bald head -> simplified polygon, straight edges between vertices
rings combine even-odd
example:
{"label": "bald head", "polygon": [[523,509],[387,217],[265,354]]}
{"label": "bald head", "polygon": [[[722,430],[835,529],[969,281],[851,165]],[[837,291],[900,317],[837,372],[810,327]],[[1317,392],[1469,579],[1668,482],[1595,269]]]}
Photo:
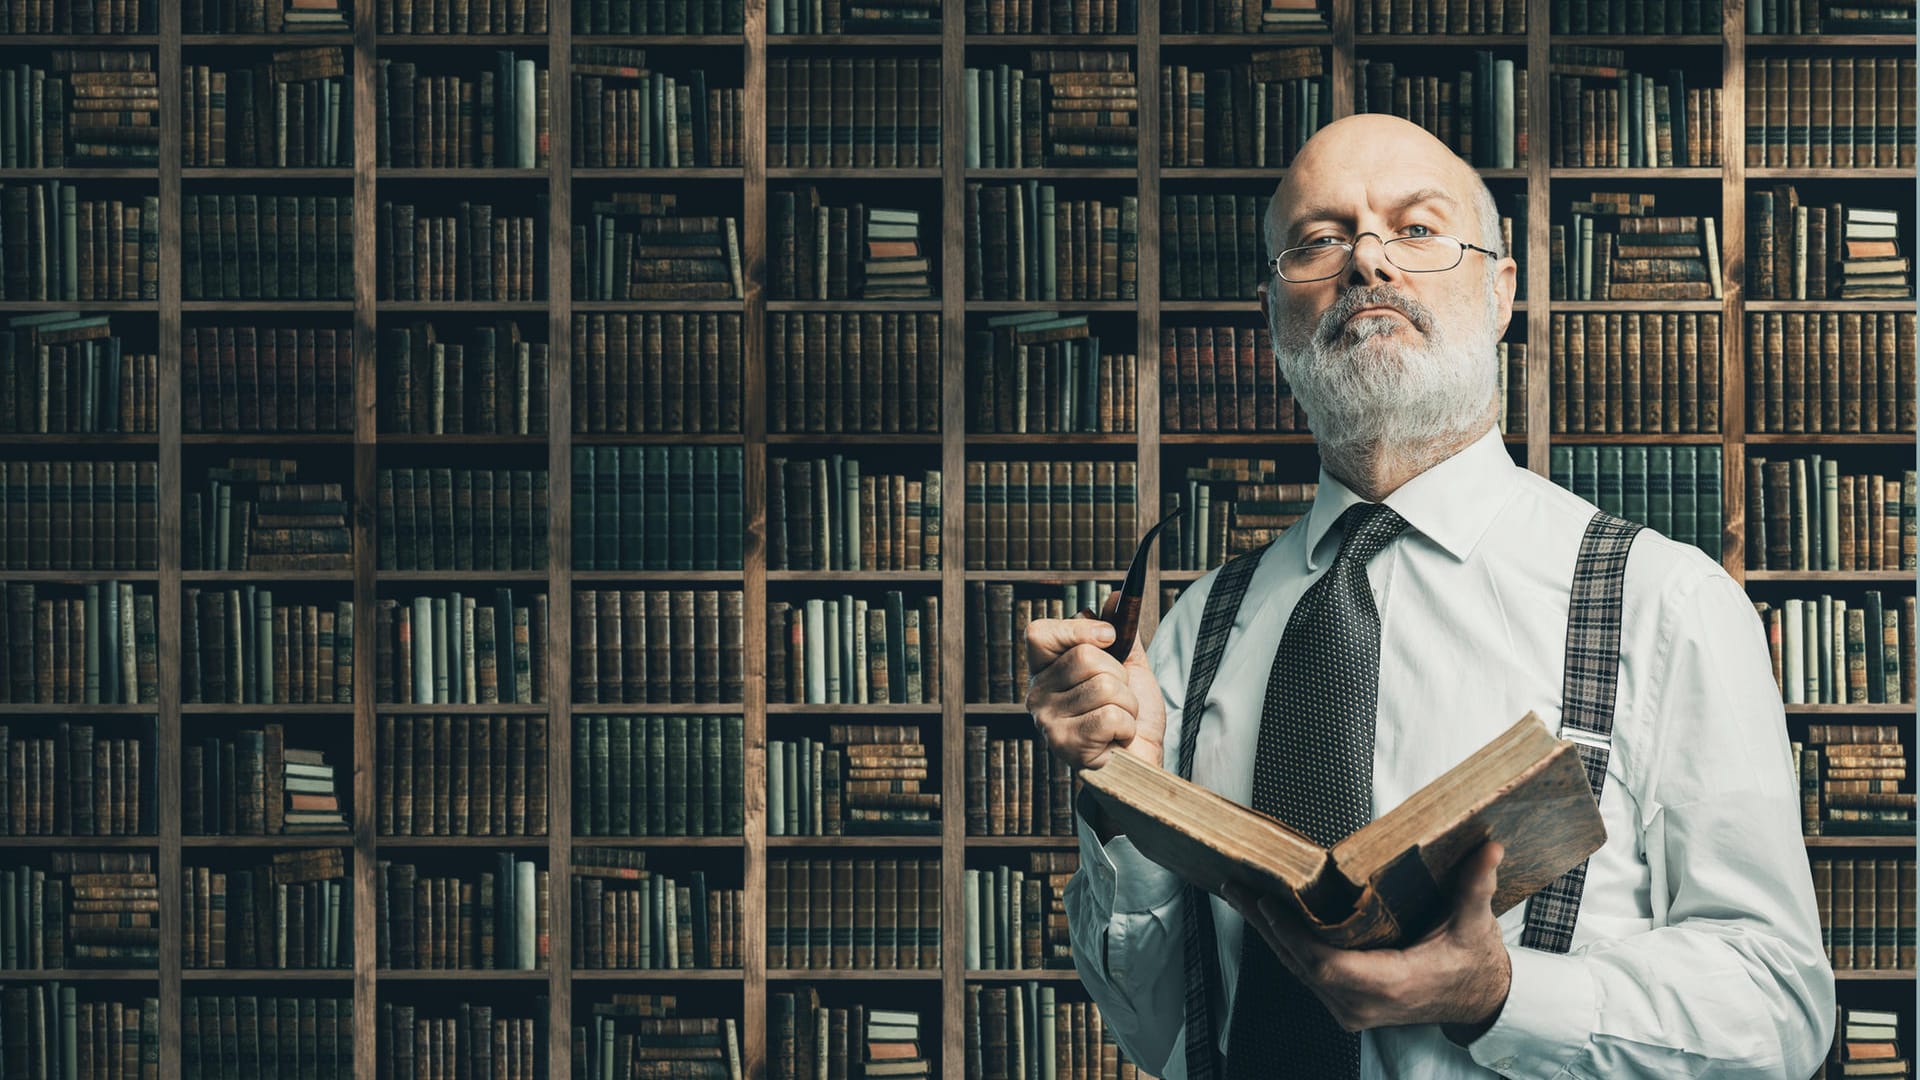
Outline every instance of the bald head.
{"label": "bald head", "polygon": [[1266,243],[1271,254],[1299,242],[1298,228],[1313,221],[1339,217],[1339,202],[1349,201],[1356,186],[1392,179],[1392,197],[1433,196],[1436,201],[1452,204],[1452,216],[1462,225],[1461,239],[1505,253],[1500,242],[1498,208],[1488,187],[1475,169],[1428,131],[1405,119],[1383,113],[1362,113],[1336,120],[1309,138],[1270,200],[1264,225]]}

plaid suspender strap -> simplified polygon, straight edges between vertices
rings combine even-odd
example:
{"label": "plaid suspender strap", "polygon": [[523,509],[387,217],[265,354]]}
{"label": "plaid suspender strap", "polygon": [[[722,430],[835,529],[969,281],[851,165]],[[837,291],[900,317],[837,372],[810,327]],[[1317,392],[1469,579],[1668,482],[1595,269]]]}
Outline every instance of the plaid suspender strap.
{"label": "plaid suspender strap", "polygon": [[[1264,546],[1223,564],[1209,593],[1199,628],[1183,710],[1177,774],[1191,780],[1200,724],[1210,689],[1248,582],[1268,547]],[[1188,1080],[1212,1080],[1221,1072],[1211,996],[1213,988],[1219,984],[1217,948],[1209,892],[1187,884],[1183,934],[1185,957],[1186,1064]]]}
{"label": "plaid suspender strap", "polygon": [[[1619,663],[1619,646],[1624,574],[1630,547],[1641,526],[1603,511],[1595,513],[1584,536],[1574,574],[1565,655],[1561,736],[1575,740],[1596,802],[1601,798],[1609,756]],[[1560,954],[1569,951],[1583,892],[1588,862],[1583,861],[1528,899],[1521,946]]]}

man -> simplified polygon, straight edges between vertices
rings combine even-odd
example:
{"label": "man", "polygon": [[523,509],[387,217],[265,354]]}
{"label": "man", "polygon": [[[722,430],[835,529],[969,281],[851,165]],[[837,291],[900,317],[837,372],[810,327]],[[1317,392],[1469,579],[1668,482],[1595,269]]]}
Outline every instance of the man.
{"label": "man", "polygon": [[1261,290],[1279,364],[1315,430],[1323,467],[1310,515],[1268,547],[1206,574],[1182,596],[1146,650],[1136,641],[1124,666],[1101,651],[1112,631],[1097,620],[1043,620],[1029,625],[1030,711],[1051,751],[1074,766],[1099,767],[1111,753],[1132,753],[1190,778],[1330,844],[1404,799],[1530,711],[1586,746],[1608,838],[1567,893],[1491,912],[1501,851],[1488,843],[1458,873],[1447,922],[1406,948],[1347,952],[1322,945],[1269,897],[1210,898],[1144,857],[1103,822],[1080,820],[1081,863],[1066,896],[1077,969],[1124,1051],[1145,1070],[1162,1076],[1463,1077],[1808,1076],[1827,1050],[1835,1003],[1798,822],[1783,716],[1761,627],[1742,589],[1704,553],[1618,519],[1511,462],[1496,427],[1496,345],[1510,320],[1517,266],[1499,250],[1498,213],[1480,177],[1432,136],[1399,118],[1364,114],[1335,122],[1311,139],[1274,195],[1265,225],[1275,271]]}

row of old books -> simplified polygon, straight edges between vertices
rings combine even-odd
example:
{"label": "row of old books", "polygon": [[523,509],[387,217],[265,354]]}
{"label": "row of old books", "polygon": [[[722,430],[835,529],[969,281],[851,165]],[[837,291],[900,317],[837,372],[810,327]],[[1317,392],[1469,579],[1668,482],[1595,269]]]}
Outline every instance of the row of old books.
{"label": "row of old books", "polygon": [[1653,214],[1653,194],[1595,193],[1591,199],[1573,202],[1570,223],[1550,226],[1550,296],[1556,300],[1715,300],[1722,296],[1721,262],[1716,219],[1710,216]]}
{"label": "row of old books", "polygon": [[339,0],[186,0],[182,7],[182,30],[189,34],[346,32],[349,28],[350,5],[343,6]]}
{"label": "row of old books", "polygon": [[1904,476],[1840,472],[1839,463],[1829,455],[1813,454],[1784,459],[1750,452],[1745,459],[1748,570],[1880,571],[1915,568],[1915,471],[1909,469]]}
{"label": "row of old books", "polygon": [[517,605],[510,586],[496,587],[491,605],[473,593],[381,598],[375,609],[376,701],[394,704],[522,704],[546,702],[547,596],[539,592]]}
{"label": "row of old books", "polygon": [[657,35],[743,34],[745,0],[574,0],[572,7],[572,28],[575,35],[628,34]]}
{"label": "row of old books", "polygon": [[97,166],[128,168],[157,163],[159,147],[159,88],[153,50],[97,50],[65,49],[48,53],[49,68],[41,69],[28,64],[7,67],[0,77],[0,165],[11,168],[55,168]]}
{"label": "row of old books", "polygon": [[1897,1012],[1836,1006],[1837,1017],[1833,1043],[1828,1057],[1814,1074],[1813,1080],[1825,1080],[1859,1076],[1906,1077],[1912,1075],[1912,1060],[1900,1050],[1899,1019]]}
{"label": "row of old books", "polygon": [[705,69],[689,69],[681,76],[649,69],[644,48],[575,44],[570,78],[573,109],[572,163],[578,167],[614,168],[739,167],[743,162],[744,89],[717,85]]}
{"label": "row of old books", "polygon": [[1627,69],[1625,49],[1554,45],[1551,63],[1552,166],[1659,168],[1720,165],[1719,115],[1720,88],[1688,87],[1684,69],[1669,68],[1662,79]]}
{"label": "row of old books", "polygon": [[153,718],[139,718],[110,731],[93,723],[58,721],[51,734],[32,734],[0,724],[0,835],[29,836],[154,835],[157,831],[156,730]]}
{"label": "row of old books", "polygon": [[493,51],[491,70],[477,70],[471,63],[455,73],[422,69],[417,62],[381,57],[377,62],[375,107],[376,165],[382,168],[546,168],[550,162],[549,72],[541,65],[505,49]]}
{"label": "row of old books", "polygon": [[1366,58],[1355,60],[1355,111],[1388,113],[1410,120],[1430,132],[1467,161],[1477,166],[1507,168],[1527,166],[1529,99],[1525,67],[1507,58],[1496,59],[1490,50],[1476,50],[1473,68],[1462,69],[1452,76],[1398,73],[1394,61]]}
{"label": "row of old books", "polygon": [[378,0],[376,7],[376,30],[383,34],[544,34],[548,32],[550,13],[547,0],[472,0],[457,10],[414,0]]}
{"label": "row of old books", "polygon": [[911,33],[938,34],[942,6],[934,0],[781,0],[767,5],[768,34]]}
{"label": "row of old books", "polygon": [[[1898,703],[1915,701],[1913,596],[1885,598],[1880,590],[1865,590],[1853,601],[1824,594],[1816,598],[1793,597],[1774,602],[1756,601],[1755,606],[1766,628],[1777,679],[1787,704],[1833,704]],[[1856,777],[1852,779],[1904,780],[1904,771],[1898,774]],[[1903,770],[1904,761],[1888,763]]]}
{"label": "row of old books", "polygon": [[744,722],[741,716],[645,716],[615,715],[575,715],[572,735],[573,831],[575,836],[739,836],[744,828]]}
{"label": "row of old books", "polygon": [[348,328],[222,324],[183,327],[180,355],[182,429],[189,433],[351,432],[355,420],[353,335]]}
{"label": "row of old books", "polygon": [[818,57],[771,58],[767,64],[767,166],[774,168],[878,167],[935,168],[941,164],[940,63],[938,57]]}
{"label": "row of old books", "polygon": [[354,1075],[353,996],[273,996],[258,994],[187,994],[181,1000],[182,1080],[294,1080],[348,1080]]}
{"label": "row of old books", "polygon": [[450,1080],[487,1077],[502,1080],[535,1080],[546,1075],[548,1049],[545,1034],[548,1007],[544,995],[534,995],[530,1002],[498,1005],[477,1001],[460,1001],[457,1005],[380,1001],[376,1035],[379,1080]]}
{"label": "row of old books", "polygon": [[965,471],[965,515],[967,570],[1079,570],[1124,569],[1132,554],[1137,463],[1081,460],[1023,461],[968,461]]}
{"label": "row of old books", "polygon": [[346,48],[335,46],[278,51],[245,67],[217,68],[208,64],[186,64],[182,71],[181,164],[190,167],[336,167],[352,165],[353,110]]}
{"label": "row of old books", "polygon": [[693,869],[681,880],[646,866],[645,850],[590,848],[573,852],[570,894],[572,963],[578,969],[656,970],[734,968],[742,967],[744,891],[708,885],[706,871]]}
{"label": "row of old books", "polygon": [[1717,561],[1721,555],[1724,514],[1722,490],[1722,449],[1717,446],[1637,446],[1558,446],[1550,448],[1549,479],[1611,513],[1648,526],[1679,542],[1695,544]]}
{"label": "row of old books", "polygon": [[75,984],[50,981],[0,987],[0,1052],[10,1075],[64,1077],[76,1080],[158,1080],[160,1051],[159,998],[112,999],[93,988],[83,994]]}
{"label": "row of old books", "polygon": [[777,299],[924,299],[933,295],[930,261],[921,249],[919,210],[875,207],[856,202],[846,206],[827,205],[814,185],[801,185],[797,189],[776,191],[771,196],[769,231],[772,296]]}
{"label": "row of old books", "polygon": [[[1907,751],[1897,724],[1810,724],[1805,742],[1791,743],[1795,773],[1801,794],[1801,831],[1810,836],[1906,836],[1912,832],[1913,795],[1907,789]],[[1861,666],[1880,676],[1880,633],[1871,637],[1872,660],[1860,664],[1859,608],[1847,622],[1847,642],[1836,646],[1848,663],[1844,674],[1850,699],[1862,680]],[[1814,673],[1828,683],[1836,673],[1822,655]],[[1912,601],[1908,597],[1905,623],[1901,627],[1909,645],[1912,640]],[[1890,655],[1899,647],[1889,618],[1885,650]],[[1822,683],[1822,700],[1833,698]],[[1795,673],[1789,664],[1788,691]],[[1878,593],[1867,601],[1878,608]],[[1902,697],[1893,685],[1893,701]],[[1789,661],[1794,657],[1789,643]]]}
{"label": "row of old books", "polygon": [[376,407],[380,432],[402,434],[546,435],[550,348],[547,343],[527,340],[520,323],[502,319],[498,324],[443,328],[423,319],[406,325],[382,326],[378,370],[380,381]]}
{"label": "row of old books", "polygon": [[743,452],[740,447],[688,446],[575,446],[573,453],[573,567],[574,571],[740,569],[743,564]]}
{"label": "row of old books", "polygon": [[1162,195],[1161,218],[1161,284],[1163,300],[1252,299],[1258,286],[1272,273],[1266,261],[1263,223],[1266,216],[1266,200],[1255,195],[1180,195]]}
{"label": "row of old books", "polygon": [[[1632,34],[1716,34],[1722,30],[1721,0],[1555,0],[1552,10],[1552,29],[1553,33]],[[1749,14],[1766,0],[1756,0],[1748,9]]]}
{"label": "row of old books", "polygon": [[840,597],[768,602],[768,701],[796,704],[930,704],[939,701],[940,663],[938,596],[921,596],[911,605],[900,590],[886,590],[878,600],[843,593]]}
{"label": "row of old books", "polygon": [[158,299],[160,214],[158,196],[81,198],[71,182],[56,180],[0,183],[0,298],[4,301],[43,300],[84,301]]}
{"label": "row of old books", "polygon": [[1203,465],[1187,467],[1181,486],[1171,487],[1164,493],[1165,518],[1176,509],[1186,510],[1185,517],[1172,521],[1163,540],[1162,568],[1186,570],[1208,570],[1237,555],[1259,549],[1306,516],[1317,493],[1317,482],[1282,481],[1282,473],[1273,459],[1223,458],[1209,457]]}
{"label": "row of old books", "polygon": [[341,300],[353,298],[353,195],[280,194],[258,191],[182,195],[181,251],[182,295],[187,300]]}
{"label": "row of old books", "polygon": [[[573,1023],[570,1032],[573,1063],[586,1078],[625,1077],[664,1072],[694,1080],[737,1080],[745,1074],[737,1019],[682,1015],[678,994],[618,992],[582,1011],[587,1023]],[[788,1067],[775,1056],[773,1069]]]}
{"label": "row of old books", "polygon": [[1051,311],[1013,313],[991,317],[969,332],[969,354],[980,362],[969,365],[969,431],[977,433],[1012,433],[1127,432],[1137,430],[1137,355],[1107,351],[1085,315],[1064,315]]}
{"label": "row of old books", "polygon": [[971,169],[1038,169],[1042,167],[1122,167],[1138,159],[1140,101],[1139,83],[1130,53],[1038,48],[1028,53],[1025,68],[998,62],[992,67],[968,67],[962,76],[962,105],[966,114],[966,168]]}
{"label": "row of old books", "polygon": [[[158,932],[159,890],[151,851],[80,852],[63,850],[48,852],[45,867],[20,865],[0,869],[0,967],[9,970],[95,969],[150,969],[158,967]],[[150,932],[144,935],[132,932],[144,928]]]}
{"label": "row of old books", "polygon": [[767,967],[772,970],[803,969],[865,970],[936,969],[940,966],[942,878],[939,858],[769,858],[767,866]]}
{"label": "row of old books", "polygon": [[5,704],[149,704],[158,702],[156,598],[152,589],[112,580],[83,584],[4,582],[7,603],[5,619],[0,621],[0,685],[5,687]]}
{"label": "row of old books", "polygon": [[183,747],[183,832],[189,835],[292,835],[346,830],[347,825],[332,770],[321,750],[288,746],[283,724],[267,723],[260,729],[242,729],[227,737],[212,735]]}
{"label": "row of old books", "polygon": [[767,565],[770,570],[938,570],[941,564],[941,472],[923,469],[918,478],[902,473],[863,474],[859,459],[836,453],[827,458],[799,459],[773,457],[768,460]]}
{"label": "row of old books", "polygon": [[1190,67],[1184,64],[1162,65],[1160,94],[1161,133],[1161,166],[1283,167],[1290,163],[1306,140],[1331,120],[1332,106],[1324,49],[1316,46],[1251,51],[1246,61],[1226,68]]}
{"label": "row of old books", "polygon": [[967,0],[964,13],[966,33],[970,35],[1029,34],[1132,34],[1137,32],[1138,12],[1136,0],[1111,0],[1074,4],[1052,0],[1042,4],[1031,0]]}
{"label": "row of old books", "polygon": [[1596,313],[1552,315],[1550,325],[1550,398],[1553,433],[1710,433],[1720,431],[1721,359],[1721,316],[1716,313]]}
{"label": "row of old books", "polygon": [[1304,412],[1299,412],[1274,354],[1268,326],[1177,326],[1161,325],[1159,382],[1162,431],[1171,433],[1213,431],[1261,431],[1284,432],[1305,430]]}
{"label": "row of old books", "polygon": [[275,604],[272,589],[249,584],[222,589],[187,586],[183,596],[181,655],[182,700],[189,703],[259,704],[318,703],[351,703],[353,682],[353,603],[349,600]]}
{"label": "row of old books", "polygon": [[1055,1078],[1069,1080],[1151,1080],[1150,1076],[1124,1057],[1112,1030],[1104,1024],[1097,1003],[1064,1000],[1054,985],[1026,982],[1007,985],[967,984],[963,1009],[963,1037],[966,1080],[987,1080],[1000,1077]]}
{"label": "row of old books", "polygon": [[[969,725],[966,730],[966,834],[970,836],[1073,836],[1073,779],[1067,766],[1051,755],[1039,741],[1030,737],[991,739],[985,725]],[[970,702],[990,700],[986,695],[969,695]]]}
{"label": "row of old books", "polygon": [[[1526,4],[1515,0],[1370,0],[1356,6],[1356,32],[1362,34],[1525,34],[1527,29]],[[1581,0],[1582,15],[1595,0]],[[1557,32],[1568,32],[1567,27],[1556,25]],[[1631,0],[1638,8],[1646,0]]]}
{"label": "row of old books", "polygon": [[1128,195],[1115,200],[1058,198],[1055,185],[1031,181],[1006,184],[967,184],[967,299],[1003,300],[1134,299],[1138,294],[1139,217],[1137,197]]}
{"label": "row of old books", "polygon": [[1064,895],[1067,883],[1079,866],[1076,851],[1030,851],[1025,871],[1007,864],[965,869],[962,889],[965,909],[964,962],[967,970],[1072,968],[1072,957]]}
{"label": "row of old books", "polygon": [[348,505],[342,485],[337,482],[301,482],[296,459],[231,458],[226,465],[204,469],[205,492],[185,492],[181,542],[183,568],[191,570],[257,570],[290,571],[352,570],[352,542]]}
{"label": "row of old books", "polygon": [[110,316],[66,311],[10,317],[0,335],[0,433],[94,433],[153,434],[158,432],[158,355],[142,351],[112,328]]}
{"label": "row of old books", "polygon": [[[770,1059],[769,1080],[857,1080],[882,1077],[923,1077],[932,1075],[932,1066],[924,1049],[919,1013],[906,1009],[882,1009],[859,1002],[850,1006],[833,1006],[823,1002],[817,989],[808,984],[772,994],[767,1024]],[[718,1078],[728,1075],[717,1070],[696,1074]]]}
{"label": "row of old books", "polygon": [[766,421],[770,433],[931,433],[940,430],[942,316],[937,313],[887,312],[773,312],[769,317],[766,372],[768,401]]}
{"label": "row of old books", "polygon": [[1747,315],[1746,372],[1748,431],[1756,433],[1807,432],[1893,432],[1914,430],[1916,419],[1915,385],[1915,317],[1913,312],[1768,312]]}
{"label": "row of old books", "polygon": [[[275,852],[269,861],[224,869],[190,865],[182,870],[181,964],[189,969],[337,969],[351,966],[353,916],[345,850],[336,848]],[[138,938],[158,943],[158,929],[149,927]],[[137,935],[121,930],[131,941]]]}
{"label": "row of old books", "polygon": [[374,878],[379,934],[377,962],[380,968],[394,970],[543,970],[550,961],[550,872],[504,851],[491,860],[492,870],[473,870],[471,861],[462,860],[466,874],[437,873],[438,866],[425,867],[383,859],[377,861]]}
{"label": "row of old books", "polygon": [[938,835],[940,799],[936,781],[930,777],[928,751],[917,725],[833,724],[824,740],[807,737],[768,741],[768,835],[828,836],[845,835]]}
{"label": "row of old books", "polygon": [[157,465],[153,461],[15,460],[0,468],[0,533],[6,540],[0,551],[0,568],[12,570],[151,570],[157,566]]}
{"label": "row of old books", "polygon": [[610,198],[590,201],[590,220],[572,227],[572,263],[575,300],[738,299],[745,297],[737,217],[691,214],[679,210],[679,194],[671,192],[614,192]]}
{"label": "row of old books", "polygon": [[377,299],[402,302],[465,301],[525,302],[544,298],[546,293],[545,192],[533,195],[534,213],[516,213],[503,206],[460,199],[451,214],[409,202],[380,201],[376,227]]}
{"label": "row of old books", "polygon": [[461,570],[541,570],[547,566],[548,473],[543,469],[474,469],[438,467],[379,469],[376,481],[377,566],[383,570],[422,571]]}
{"label": "row of old books", "polygon": [[1837,202],[1822,207],[1803,203],[1795,185],[1779,185],[1748,193],[1748,249],[1747,294],[1750,299],[1821,299],[1900,298],[1911,294],[1911,264],[1900,252],[1898,239],[1899,217],[1897,211],[1844,205]]}
{"label": "row of old books", "polygon": [[[1914,162],[1914,128],[1915,60],[1911,57],[1768,56],[1745,59],[1745,156],[1748,167],[1911,167]],[[1903,17],[1908,26],[1883,32],[1912,33],[1913,8],[1881,8],[1872,0],[1853,5],[1852,11]],[[1819,4],[1807,2],[1794,8],[1820,19]],[[1749,17],[1766,5],[1758,0],[1748,7]]]}
{"label": "row of old books", "polygon": [[1912,931],[1915,925],[1914,859],[1878,858],[1816,858],[1810,859],[1823,932],[1833,970],[1914,970],[1915,962]]}
{"label": "row of old books", "polygon": [[[1011,704],[1021,699],[1015,694],[1024,694],[1030,676],[1024,645],[1027,624],[1036,619],[1073,617],[1078,611],[1100,611],[1112,590],[1111,584],[1091,580],[1025,587],[1028,592],[1042,587],[1057,594],[1045,597],[1015,596],[1016,584],[967,581],[968,621],[972,640],[985,646],[968,650],[967,701],[977,703]],[[986,777],[969,763],[969,782]],[[1006,748],[1008,755],[1022,752],[1016,748]]]}
{"label": "row of old books", "polygon": [[[742,324],[738,313],[577,313],[572,324],[572,429],[575,434],[686,433],[737,432],[741,430]],[[783,349],[785,340],[776,333],[773,346]],[[775,314],[775,326],[782,326],[785,314]],[[874,318],[899,319],[892,314]]]}
{"label": "row of old books", "polygon": [[575,590],[572,601],[573,631],[573,701],[585,704],[645,704],[739,702],[744,700],[743,595],[739,589],[645,589]]}
{"label": "row of old books", "polygon": [[375,809],[377,833],[382,836],[542,836],[549,829],[547,719],[542,716],[382,716],[378,718]]}
{"label": "row of old books", "polygon": [[157,32],[157,5],[154,0],[136,0],[100,7],[95,4],[60,1],[48,4],[42,0],[0,0],[0,24],[13,34],[152,34]]}
{"label": "row of old books", "polygon": [[1879,33],[1908,35],[1914,31],[1914,7],[1903,0],[1805,0],[1800,4],[1789,4],[1776,0],[1755,0],[1746,6],[1748,34],[1800,33],[1809,34]]}
{"label": "row of old books", "polygon": [[1161,25],[1164,33],[1302,33],[1323,32],[1330,29],[1329,12],[1318,0],[1181,0],[1162,6]]}

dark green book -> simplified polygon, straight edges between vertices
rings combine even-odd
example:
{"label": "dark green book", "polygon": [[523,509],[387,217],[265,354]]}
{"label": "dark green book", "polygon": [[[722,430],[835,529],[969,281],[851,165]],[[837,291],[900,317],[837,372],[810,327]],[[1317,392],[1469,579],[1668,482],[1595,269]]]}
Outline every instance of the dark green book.
{"label": "dark green book", "polygon": [[1696,543],[1698,531],[1697,475],[1697,449],[1689,446],[1675,446],[1673,452],[1672,483],[1673,527],[1672,538],[1683,543]]}
{"label": "dark green book", "polygon": [[597,527],[595,448],[587,446],[574,446],[572,453],[572,484],[575,494],[573,505],[572,561],[575,571],[589,571],[597,569],[595,558]]}
{"label": "dark green book", "polygon": [[1723,504],[1722,497],[1722,449],[1717,446],[1702,446],[1697,450],[1696,495],[1696,543],[1717,562],[1722,553]]}
{"label": "dark green book", "polygon": [[647,471],[645,449],[638,446],[621,447],[616,500],[604,511],[616,514],[618,529],[618,562],[609,566],[624,569],[658,569],[646,562],[646,516],[643,512]]}

